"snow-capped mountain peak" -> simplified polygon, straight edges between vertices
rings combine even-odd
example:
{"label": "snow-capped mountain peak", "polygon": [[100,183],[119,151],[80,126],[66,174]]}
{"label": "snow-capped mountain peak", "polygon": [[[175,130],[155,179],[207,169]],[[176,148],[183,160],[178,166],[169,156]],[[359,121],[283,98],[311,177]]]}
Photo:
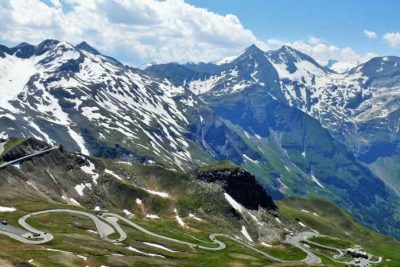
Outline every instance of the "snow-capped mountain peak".
{"label": "snow-capped mountain peak", "polygon": [[263,51],[258,47],[254,44],[253,44],[248,47],[238,56],[236,60],[250,56],[257,56],[264,55],[264,51]]}
{"label": "snow-capped mountain peak", "polygon": [[383,57],[377,57],[373,58],[366,62],[355,67],[349,71],[349,75],[355,75],[360,74],[366,76],[368,79],[368,86],[374,86],[378,87],[385,86],[391,86],[400,85],[400,82],[398,77],[400,74],[400,57],[392,56],[387,56]]}
{"label": "snow-capped mountain peak", "polygon": [[[345,128],[342,132],[348,131],[351,123],[371,121],[378,118],[384,118],[396,111],[400,105],[395,101],[400,93],[400,61],[398,57],[385,57],[375,58],[344,73],[337,73],[327,67],[322,66],[311,57],[291,47],[286,45],[276,50],[264,52],[255,45],[251,45],[236,58],[216,67],[217,71],[198,77],[195,66],[190,67],[190,76],[187,80],[185,75],[179,79],[185,81],[185,85],[193,92],[200,95],[217,96],[233,94],[239,94],[248,90],[263,90],[269,93],[274,99],[299,109],[319,120],[326,127],[334,131],[338,131]],[[174,77],[173,72],[168,75]],[[157,65],[152,67],[157,70]]]}
{"label": "snow-capped mountain peak", "polygon": [[[399,109],[400,89],[400,60],[396,57],[375,58],[343,74],[335,73],[323,67],[310,57],[288,46],[284,46],[275,51],[264,52],[255,45],[249,47],[231,62],[223,65],[208,64],[166,64],[162,66],[153,65],[150,69],[155,72],[142,71],[126,66],[103,54],[84,42],[76,46],[55,40],[47,40],[37,45],[24,43],[10,48],[0,45],[0,86],[2,90],[0,101],[0,138],[15,135],[32,135],[51,143],[64,143],[71,148],[90,154],[98,142],[118,137],[124,139],[124,146],[143,149],[149,158],[160,158],[177,166],[190,162],[194,148],[186,134],[193,115],[202,122],[197,105],[208,99],[219,99],[232,96],[238,99],[246,99],[246,95],[256,95],[266,102],[273,100],[297,108],[319,120],[324,127],[343,133],[354,131],[356,125],[377,121],[393,132],[398,131],[398,120],[396,116]],[[109,149],[134,156],[131,152],[118,148]],[[163,70],[166,76],[158,76],[159,70]]]}
{"label": "snow-capped mountain peak", "polygon": [[311,57],[297,50],[290,47],[291,46],[283,45],[280,49],[272,51],[267,52],[268,56],[273,63],[277,70],[280,75],[281,80],[282,79],[286,78],[294,80],[306,80],[310,81],[314,76],[318,75],[322,75],[333,72],[327,68],[323,67],[319,64]]}
{"label": "snow-capped mountain peak", "polygon": [[94,55],[100,57],[106,61],[113,64],[123,65],[119,61],[114,58],[101,54],[98,50],[89,45],[85,40],[74,47],[79,51],[84,51]]}
{"label": "snow-capped mountain peak", "polygon": [[[62,143],[71,149],[80,151],[85,154],[111,153],[134,157],[134,151],[141,150],[140,158],[159,158],[170,166],[183,166],[192,160],[190,152],[196,149],[185,136],[188,119],[184,112],[192,108],[196,100],[181,87],[176,87],[167,81],[154,80],[140,71],[123,65],[116,61],[102,55],[85,43],[76,46],[54,40],[47,40],[37,45],[24,44],[11,48],[1,47],[0,68],[0,86],[2,93],[0,100],[0,137],[19,136],[33,136],[51,143]],[[119,147],[99,146],[98,143],[105,142],[118,138]]]}
{"label": "snow-capped mountain peak", "polygon": [[230,64],[231,63],[239,58],[248,56],[249,55],[259,53],[264,53],[263,51],[254,44],[251,45],[236,55],[231,55],[220,59],[214,62],[211,62],[219,66],[222,65]]}
{"label": "snow-capped mountain peak", "polygon": [[86,51],[95,55],[100,55],[100,52],[91,46],[85,41],[83,42],[82,42],[77,45],[76,44],[76,49],[81,50],[82,50]]}
{"label": "snow-capped mountain peak", "polygon": [[255,45],[251,45],[246,49],[236,58],[230,62],[220,66],[221,68],[219,72],[208,76],[202,79],[189,82],[189,89],[196,94],[205,94],[218,95],[235,94],[249,89],[266,88],[274,98],[280,98],[281,96],[279,90],[275,90],[279,87],[279,80],[277,72],[264,51],[263,51]]}

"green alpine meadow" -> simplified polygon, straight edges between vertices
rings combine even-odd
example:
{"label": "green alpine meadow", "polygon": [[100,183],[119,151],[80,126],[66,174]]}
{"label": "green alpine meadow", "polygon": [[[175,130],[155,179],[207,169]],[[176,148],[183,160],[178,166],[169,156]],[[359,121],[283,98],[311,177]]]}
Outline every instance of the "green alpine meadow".
{"label": "green alpine meadow", "polygon": [[179,0],[0,0],[0,176],[0,267],[116,267],[177,266],[182,267],[319,266],[400,267],[400,24],[398,18],[399,4],[389,0],[374,2],[347,1]]}

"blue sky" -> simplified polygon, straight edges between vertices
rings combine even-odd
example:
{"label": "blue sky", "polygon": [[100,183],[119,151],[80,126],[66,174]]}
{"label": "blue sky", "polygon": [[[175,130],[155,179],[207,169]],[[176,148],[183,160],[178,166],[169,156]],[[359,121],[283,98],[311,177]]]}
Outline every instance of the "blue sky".
{"label": "blue sky", "polygon": [[212,11],[223,14],[230,13],[237,15],[244,26],[251,29],[259,38],[264,39],[274,38],[291,41],[305,39],[309,36],[314,36],[343,47],[348,45],[361,53],[372,52],[384,55],[391,54],[400,56],[400,48],[389,47],[382,38],[369,39],[363,34],[364,30],[374,31],[380,36],[388,32],[400,32],[400,1],[392,0],[336,0],[332,1],[322,0],[307,0],[301,1],[291,0],[188,0],[187,2],[197,6],[204,7]]}
{"label": "blue sky", "polygon": [[135,66],[139,66],[147,63],[216,61],[222,58],[238,54],[247,46],[254,44],[265,50],[276,49],[285,43],[311,56],[322,64],[326,64],[331,58],[339,62],[334,66],[337,71],[342,71],[380,55],[400,55],[400,20],[398,16],[400,8],[400,1],[388,0],[334,0],[193,0],[29,0],[0,0],[0,43],[12,46],[24,41],[36,44],[45,39],[56,39],[74,44],[86,41],[103,53]]}

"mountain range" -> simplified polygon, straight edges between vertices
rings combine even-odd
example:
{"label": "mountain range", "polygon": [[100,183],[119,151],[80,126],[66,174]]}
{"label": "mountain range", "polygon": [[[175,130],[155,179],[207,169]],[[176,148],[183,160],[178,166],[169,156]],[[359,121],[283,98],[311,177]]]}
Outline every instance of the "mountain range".
{"label": "mountain range", "polygon": [[302,266],[325,266],[330,267],[366,264],[393,267],[398,266],[400,258],[397,252],[400,247],[400,242],[375,232],[355,222],[349,214],[328,201],[314,198],[287,198],[282,201],[273,200],[261,185],[254,175],[229,161],[216,162],[188,171],[176,171],[159,166],[143,164],[128,160],[89,156],[76,152],[65,151],[63,146],[53,146],[33,138],[10,138],[0,141],[0,265],[8,267],[103,266],[227,266],[274,266],[279,265]]}
{"label": "mountain range", "polygon": [[180,171],[189,171],[215,161],[228,160],[240,165],[255,176],[264,189],[276,199],[291,197],[316,197],[329,199],[345,209],[360,222],[382,233],[400,238],[400,186],[398,160],[400,156],[399,144],[400,80],[400,57],[377,57],[344,73],[338,73],[319,64],[309,56],[288,46],[267,53],[252,44],[237,57],[219,64],[211,63],[164,64],[150,66],[143,70],[127,66],[115,59],[102,54],[84,42],[76,46],[55,40],[46,40],[38,45],[23,43],[15,47],[0,46],[0,87],[2,91],[0,102],[0,138],[23,136],[36,138],[51,144],[62,144],[67,150],[98,157],[119,158]]}

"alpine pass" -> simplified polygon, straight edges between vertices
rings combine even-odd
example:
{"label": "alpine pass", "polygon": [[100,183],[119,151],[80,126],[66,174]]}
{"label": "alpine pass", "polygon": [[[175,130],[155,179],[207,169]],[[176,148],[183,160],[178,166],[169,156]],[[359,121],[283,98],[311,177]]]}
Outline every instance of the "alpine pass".
{"label": "alpine pass", "polygon": [[0,0],[0,183],[0,267],[117,267],[140,266],[234,267],[251,266],[400,266],[400,64],[400,25],[398,17],[399,4],[388,0],[364,3],[357,1],[305,1],[115,0]]}

